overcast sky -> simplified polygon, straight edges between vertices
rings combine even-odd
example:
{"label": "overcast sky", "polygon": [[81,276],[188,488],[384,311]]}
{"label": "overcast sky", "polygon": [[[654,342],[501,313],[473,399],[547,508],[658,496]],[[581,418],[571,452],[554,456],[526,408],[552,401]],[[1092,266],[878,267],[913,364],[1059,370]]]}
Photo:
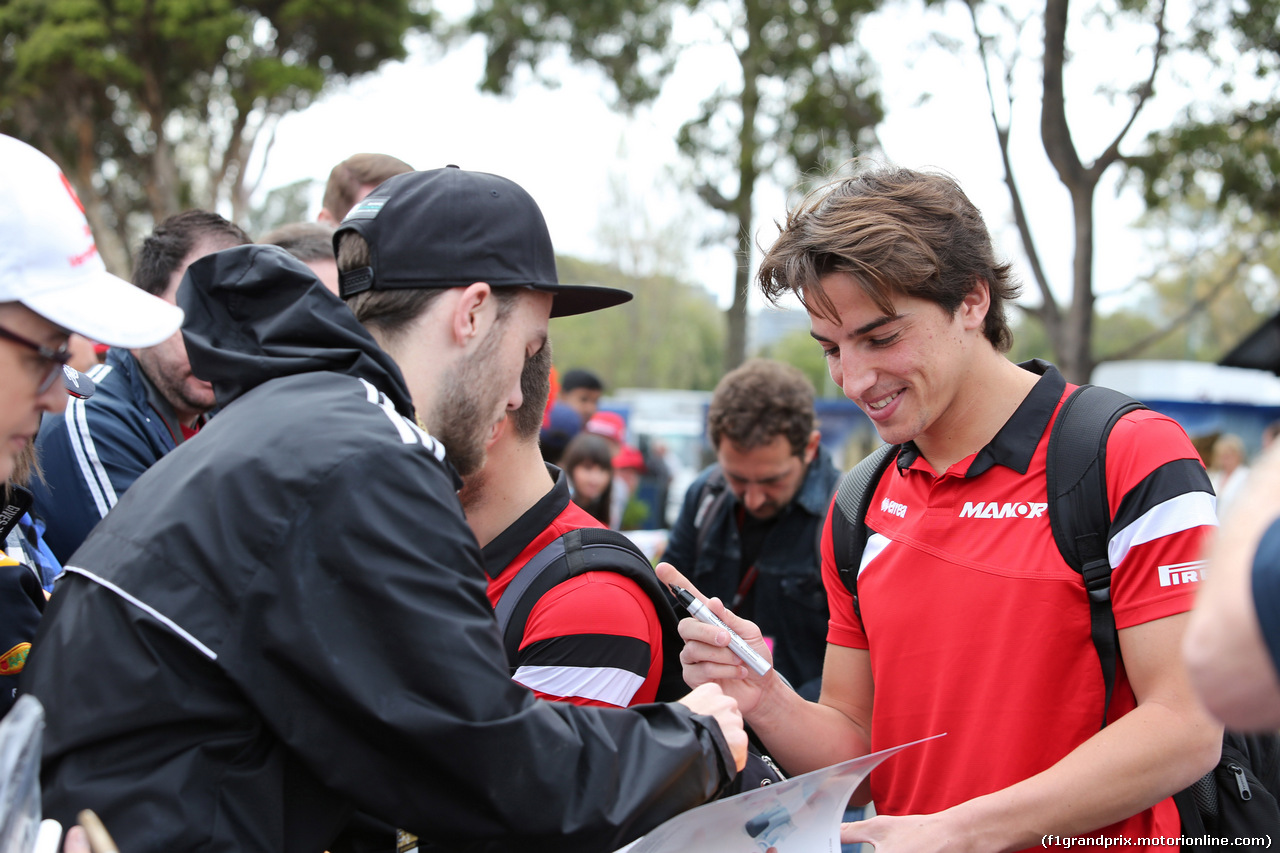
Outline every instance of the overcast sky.
{"label": "overcast sky", "polygon": [[[725,46],[709,43],[687,50],[658,102],[628,119],[608,109],[609,86],[600,75],[561,65],[548,69],[562,84],[553,90],[526,80],[511,97],[482,96],[476,89],[483,65],[483,45],[475,39],[445,53],[421,44],[408,59],[323,97],[318,103],[281,121],[262,185],[263,190],[305,178],[325,179],[333,164],[360,150],[391,153],[424,170],[449,164],[503,175],[523,185],[541,205],[559,253],[611,261],[601,238],[601,220],[619,218],[618,185],[631,197],[626,215],[655,229],[674,224],[685,237],[686,279],[706,285],[724,306],[729,302],[734,269],[728,243],[699,246],[698,239],[723,221],[677,187],[672,169],[681,162],[674,145],[675,131],[722,79],[732,80],[737,66]],[[873,17],[862,29],[864,41],[874,45],[889,115],[879,132],[889,157],[899,165],[942,169],[954,175],[987,218],[1002,251],[1023,267],[1010,216],[984,85],[967,15],[959,4],[928,12],[915,0]],[[1015,84],[1014,151],[1019,177],[1049,275],[1063,293],[1070,278],[1071,227],[1067,197],[1043,154],[1038,135],[1038,69],[1028,61]],[[1082,158],[1090,161],[1121,125],[1125,112],[1093,94],[1099,82],[1129,86],[1144,61],[1139,51],[1150,34],[1140,30],[1073,43],[1077,61],[1068,69],[1069,113]],[[1142,209],[1132,191],[1117,198],[1109,183],[1097,196],[1098,229],[1096,275],[1100,292],[1122,288],[1151,265],[1128,226]],[[757,193],[757,240],[767,246],[777,232],[771,222],[786,213],[785,188],[767,182]],[[1174,114],[1176,97],[1153,103],[1150,118],[1130,133],[1130,151],[1148,128]],[[931,44],[927,34],[941,27],[971,47],[960,57]],[[1033,38],[1024,48],[1035,56],[1039,49]]]}

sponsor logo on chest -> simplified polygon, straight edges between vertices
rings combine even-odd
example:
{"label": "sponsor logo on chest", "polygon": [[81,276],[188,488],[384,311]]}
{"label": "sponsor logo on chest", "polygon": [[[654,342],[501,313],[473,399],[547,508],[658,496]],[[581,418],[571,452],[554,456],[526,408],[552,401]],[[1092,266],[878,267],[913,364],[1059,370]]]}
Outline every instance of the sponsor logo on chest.
{"label": "sponsor logo on chest", "polygon": [[978,502],[966,502],[959,513],[959,518],[998,519],[1032,519],[1044,517],[1047,507],[1047,503],[1039,502]]}
{"label": "sponsor logo on chest", "polygon": [[907,505],[886,498],[882,500],[880,508],[882,512],[901,518],[905,519],[908,509]]}

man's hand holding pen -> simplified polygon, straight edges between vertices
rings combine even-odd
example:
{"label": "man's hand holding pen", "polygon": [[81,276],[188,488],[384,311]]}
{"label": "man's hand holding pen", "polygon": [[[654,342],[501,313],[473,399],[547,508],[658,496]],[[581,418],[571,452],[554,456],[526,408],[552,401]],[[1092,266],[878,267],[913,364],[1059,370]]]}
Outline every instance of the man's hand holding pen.
{"label": "man's hand holding pen", "polygon": [[[657,576],[666,584],[685,590],[721,622],[723,626],[692,618],[680,620],[679,631],[686,644],[680,654],[685,682],[694,687],[707,683],[716,683],[728,694],[737,700],[743,714],[749,715],[759,701],[763,691],[773,682],[782,682],[771,665],[771,654],[758,627],[750,621],[739,618],[727,610],[719,599],[707,599],[681,573],[668,563],[658,563]],[[763,665],[763,674],[757,674],[745,661],[750,657],[758,657]],[[732,647],[736,635],[748,648],[749,656],[736,651]]]}

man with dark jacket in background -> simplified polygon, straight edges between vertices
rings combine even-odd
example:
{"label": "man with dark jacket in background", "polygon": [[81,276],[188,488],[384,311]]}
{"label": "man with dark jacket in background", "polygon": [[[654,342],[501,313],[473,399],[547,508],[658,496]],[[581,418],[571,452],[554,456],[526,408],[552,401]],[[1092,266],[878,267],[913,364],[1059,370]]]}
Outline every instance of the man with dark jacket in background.
{"label": "man with dark jacket in background", "polygon": [[278,247],[240,247],[193,263],[181,298],[191,321],[185,328],[194,369],[213,383],[222,410],[199,437],[153,465],[84,544],[55,594],[23,682],[48,708],[43,769],[45,815],[67,822],[83,807],[97,811],[124,851],[325,851],[354,810],[453,850],[611,851],[679,812],[710,799],[745,762],[745,737],[735,705],[712,686],[677,703],[622,710],[542,702],[510,678],[486,589],[480,553],[455,495],[460,479],[483,465],[485,441],[496,422],[521,404],[521,368],[545,343],[548,317],[602,308],[628,298],[624,291],[559,285],[549,235],[537,205],[519,186],[496,176],[449,168],[392,178],[352,211],[335,236],[345,307],[303,265]]}
{"label": "man with dark jacket in background", "polygon": [[[176,333],[153,347],[108,350],[107,361],[89,371],[98,388],[91,398],[73,400],[64,412],[44,419],[37,442],[42,476],[34,479],[35,511],[48,524],[45,539],[56,557],[63,564],[139,476],[163,456],[196,432],[215,403],[212,386],[192,374],[182,332]],[[215,213],[195,209],[167,218],[143,241],[134,266],[132,282],[142,290],[175,305],[185,269],[196,259],[213,252],[251,242],[239,227]]]}
{"label": "man with dark jacket in background", "polygon": [[822,581],[819,535],[840,475],[821,443],[816,423],[813,385],[797,368],[774,361],[756,358],[725,375],[716,387],[708,412],[708,434],[719,461],[701,473],[688,490],[663,559],[673,564],[707,595],[718,597],[738,615],[755,620],[773,645],[773,661],[779,672],[807,697],[816,699],[826,647],[827,603]]}

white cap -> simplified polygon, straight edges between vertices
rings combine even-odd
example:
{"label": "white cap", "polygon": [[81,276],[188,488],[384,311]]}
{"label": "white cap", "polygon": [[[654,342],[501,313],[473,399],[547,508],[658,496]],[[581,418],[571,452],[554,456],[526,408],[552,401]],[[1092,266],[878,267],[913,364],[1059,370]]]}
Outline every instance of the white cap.
{"label": "white cap", "polygon": [[73,189],[54,162],[31,146],[11,137],[0,135],[0,302],[16,301],[63,329],[112,346],[135,348],[152,346],[170,337],[181,326],[182,310],[107,272],[98,251],[81,205]]}

